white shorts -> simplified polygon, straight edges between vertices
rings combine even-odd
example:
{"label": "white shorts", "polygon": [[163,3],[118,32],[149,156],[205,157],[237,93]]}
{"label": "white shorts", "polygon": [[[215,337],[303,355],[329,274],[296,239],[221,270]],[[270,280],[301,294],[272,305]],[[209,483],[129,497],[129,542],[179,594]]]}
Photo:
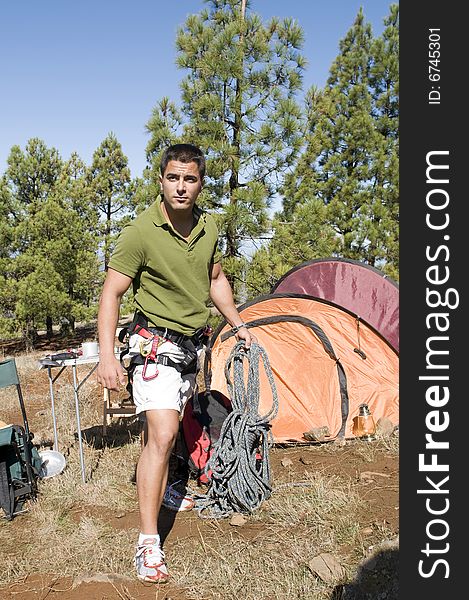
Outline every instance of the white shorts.
{"label": "white shorts", "polygon": [[[136,407],[136,415],[148,410],[173,409],[179,412],[181,419],[186,402],[195,394],[197,386],[196,382],[197,372],[184,375],[174,367],[148,361],[145,375],[146,379],[143,378],[144,365],[139,365],[134,368],[132,384],[133,400]],[[163,339],[157,350],[157,355],[165,355],[175,362],[180,362],[185,358],[185,353],[180,347],[169,341]],[[133,334],[129,340],[129,357],[140,354],[140,344],[146,344],[148,340],[137,334]],[[199,361],[202,350],[198,354]],[[199,370],[199,364],[197,364],[197,371]]]}

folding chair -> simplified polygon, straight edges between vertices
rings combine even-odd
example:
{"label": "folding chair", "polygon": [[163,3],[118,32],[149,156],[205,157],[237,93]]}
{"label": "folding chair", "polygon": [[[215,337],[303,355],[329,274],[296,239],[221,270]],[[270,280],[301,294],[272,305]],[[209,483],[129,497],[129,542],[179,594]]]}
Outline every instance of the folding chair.
{"label": "folding chair", "polygon": [[33,436],[30,432],[21,387],[18,376],[15,359],[0,361],[0,388],[15,386],[17,392],[24,425],[8,425],[0,429],[0,505],[4,510],[6,518],[10,520],[21,510],[24,502],[27,498],[35,499],[37,495],[37,479],[40,473],[41,459],[37,450],[32,443]]}
{"label": "folding chair", "polygon": [[110,391],[108,388],[104,388],[103,413],[103,429],[102,427],[103,436],[106,436],[108,426],[110,422],[110,417],[125,417],[135,415],[136,409],[131,398],[114,402],[111,401]]}

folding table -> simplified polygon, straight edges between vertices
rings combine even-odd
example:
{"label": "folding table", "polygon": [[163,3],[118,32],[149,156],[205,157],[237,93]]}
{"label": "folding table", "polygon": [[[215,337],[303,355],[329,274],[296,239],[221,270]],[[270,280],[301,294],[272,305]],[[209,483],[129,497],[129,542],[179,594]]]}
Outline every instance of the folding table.
{"label": "folding table", "polygon": [[[86,483],[84,456],[83,451],[80,416],[79,403],[79,391],[82,386],[96,369],[99,362],[99,355],[85,357],[58,359],[54,359],[52,354],[52,357],[46,357],[39,360],[40,369],[47,368],[48,374],[54,436],[54,450],[58,451],[58,443],[57,424],[55,408],[54,388],[54,384],[67,367],[71,367],[73,375],[73,386],[77,429],[81,470],[82,480]],[[80,381],[78,380],[77,367],[81,365],[89,365],[90,367],[85,377]],[[52,371],[53,368],[60,368],[59,372],[53,377]],[[119,352],[116,352],[116,358],[119,358]]]}

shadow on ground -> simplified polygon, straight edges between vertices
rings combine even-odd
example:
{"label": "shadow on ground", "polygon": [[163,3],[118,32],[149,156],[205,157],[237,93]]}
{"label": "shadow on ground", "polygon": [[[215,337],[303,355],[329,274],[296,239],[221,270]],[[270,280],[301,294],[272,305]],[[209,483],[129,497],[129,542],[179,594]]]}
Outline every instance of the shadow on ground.
{"label": "shadow on ground", "polygon": [[381,549],[361,564],[356,577],[352,582],[336,586],[331,596],[331,600],[398,600],[399,596],[399,561],[399,553],[397,547]]}
{"label": "shadow on ground", "polygon": [[92,426],[82,430],[82,438],[88,445],[97,450],[100,450],[106,447],[118,448],[126,445],[132,442],[135,438],[140,436],[142,428],[142,424],[137,417],[130,418],[126,417],[122,419],[114,419],[112,423],[107,426],[105,436],[103,433],[103,425],[98,425]]}

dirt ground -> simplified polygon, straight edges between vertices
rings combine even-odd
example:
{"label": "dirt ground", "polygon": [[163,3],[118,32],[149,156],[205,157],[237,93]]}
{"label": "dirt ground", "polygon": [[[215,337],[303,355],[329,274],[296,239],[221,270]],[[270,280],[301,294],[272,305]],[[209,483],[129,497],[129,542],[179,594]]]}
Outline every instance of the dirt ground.
{"label": "dirt ground", "polygon": [[[367,454],[363,452],[362,443],[358,444],[353,440],[343,444],[340,451],[331,452],[327,445],[315,444],[272,448],[270,455],[274,488],[277,483],[302,479],[306,471],[349,478],[364,501],[360,516],[360,526],[365,547],[368,539],[372,540],[377,529],[386,530],[389,538],[397,537],[399,528],[399,465],[396,453],[386,451],[384,447]],[[108,600],[112,599],[121,600],[191,600],[178,585],[176,580],[162,586],[142,583],[135,579],[107,574],[98,574],[89,578],[65,578],[53,573],[33,573],[23,578],[0,588],[0,599],[5,600]],[[161,532],[169,556],[172,540],[183,539],[189,544],[198,542],[200,532],[199,528],[200,518],[194,511],[175,513],[163,508],[160,517]],[[138,514],[136,505],[135,510],[117,514],[111,511],[99,510],[99,517],[118,531],[138,528]],[[77,336],[66,345],[63,340],[48,341],[43,338],[40,342],[40,348],[44,353],[74,346],[81,341]],[[249,541],[254,540],[262,524],[247,520],[246,524],[236,528],[236,534]],[[25,522],[19,514],[9,524],[13,544]],[[224,535],[231,528],[229,520],[218,521],[212,535]],[[8,357],[21,352],[21,348],[11,343],[3,347],[3,354]],[[38,382],[48,399],[47,378],[38,376]],[[30,410],[28,416],[30,428],[34,431],[34,410]],[[10,414],[7,418],[16,419],[18,415]],[[90,331],[84,331],[81,336],[90,335]],[[82,516],[77,511],[76,520]],[[83,513],[91,510],[88,506]]]}

